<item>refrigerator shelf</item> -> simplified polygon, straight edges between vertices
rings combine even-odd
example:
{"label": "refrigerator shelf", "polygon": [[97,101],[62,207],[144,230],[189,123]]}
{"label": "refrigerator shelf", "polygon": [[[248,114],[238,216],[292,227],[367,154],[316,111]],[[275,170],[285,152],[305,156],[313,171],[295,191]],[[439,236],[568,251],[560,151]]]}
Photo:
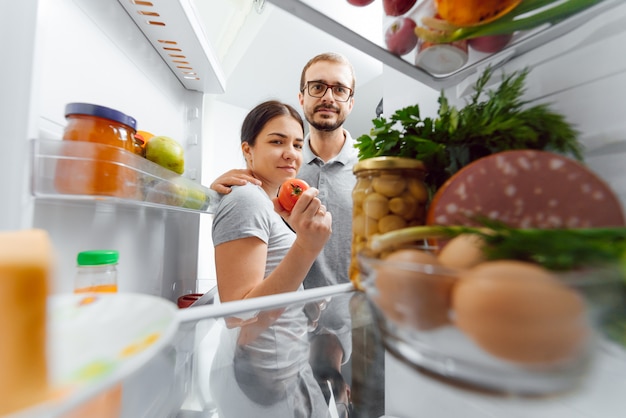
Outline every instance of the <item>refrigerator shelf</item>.
{"label": "refrigerator shelf", "polygon": [[222,94],[225,89],[225,78],[220,63],[203,30],[193,4],[190,0],[156,0],[146,1],[118,0],[125,10],[161,57],[186,89],[215,94]]}
{"label": "refrigerator shelf", "polygon": [[[473,74],[480,73],[488,66],[498,67],[513,59],[531,51],[586,24],[595,18],[623,3],[621,0],[603,0],[579,13],[552,25],[545,25],[526,31],[516,32],[507,46],[495,53],[478,52],[470,48],[468,62],[458,70],[444,74],[433,74],[415,65],[416,48],[402,57],[395,55],[387,50],[382,39],[377,42],[372,41],[347,24],[348,19],[333,15],[334,9],[331,2],[324,2],[308,0],[267,0],[272,4],[339,39],[409,77],[430,87],[438,90],[457,86]],[[385,16],[381,9],[381,17],[383,21],[383,30],[389,26],[396,17]],[[411,16],[426,1],[420,0],[404,16]],[[570,48],[575,48],[577,44],[572,44]],[[381,5],[371,4],[375,7]]]}
{"label": "refrigerator shelf", "polygon": [[211,213],[218,198],[216,193],[198,183],[162,167],[142,157],[117,147],[92,142],[33,139],[32,144],[32,168],[31,191],[34,197],[47,199],[79,201],[105,201],[195,213]]}

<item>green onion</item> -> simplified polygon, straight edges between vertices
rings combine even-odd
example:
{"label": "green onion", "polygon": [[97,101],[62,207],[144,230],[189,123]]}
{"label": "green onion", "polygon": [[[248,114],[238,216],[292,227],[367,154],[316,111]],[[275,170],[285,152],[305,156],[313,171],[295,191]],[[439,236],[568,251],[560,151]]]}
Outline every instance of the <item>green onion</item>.
{"label": "green onion", "polygon": [[480,236],[485,243],[483,251],[487,259],[493,260],[502,259],[510,259],[531,262],[556,271],[565,271],[584,267],[613,265],[621,268],[626,273],[626,227],[607,228],[549,229],[530,228],[524,229],[512,228],[500,222],[488,219],[477,219],[481,227],[457,226],[417,226],[400,229],[374,236],[369,243],[369,248],[377,253],[427,239],[452,238],[462,234],[472,234]]}

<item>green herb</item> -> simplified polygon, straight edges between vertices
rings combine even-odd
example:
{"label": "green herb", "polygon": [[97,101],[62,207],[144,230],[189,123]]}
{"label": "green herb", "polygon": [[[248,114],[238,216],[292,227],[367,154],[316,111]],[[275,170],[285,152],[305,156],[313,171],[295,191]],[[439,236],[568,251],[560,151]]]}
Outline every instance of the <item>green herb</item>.
{"label": "green herb", "polygon": [[582,148],[577,139],[578,133],[562,116],[550,110],[547,104],[531,105],[521,99],[529,69],[502,76],[501,84],[494,90],[487,91],[486,87],[492,75],[492,69],[488,68],[475,83],[473,92],[463,109],[458,109],[450,105],[442,90],[439,100],[438,118],[422,118],[418,104],[397,110],[390,118],[380,117],[373,120],[374,127],[369,134],[357,138],[355,146],[358,150],[360,160],[381,156],[395,156],[413,158],[423,161],[427,168],[426,183],[432,194],[452,175],[468,164],[482,157],[501,151],[517,149],[530,149],[550,151],[569,155],[578,160],[582,160]]}
{"label": "green herb", "polygon": [[456,226],[422,226],[410,227],[393,231],[373,237],[369,245],[371,249],[377,252],[412,242],[433,238],[452,238],[461,234],[471,234],[480,236],[485,243],[483,251],[488,260],[509,259],[535,263],[551,270],[564,271],[593,266],[620,266],[626,273],[626,227],[612,228],[550,229],[522,229],[510,227],[498,221],[487,219],[477,219],[482,227]]}
{"label": "green herb", "polygon": [[[544,24],[554,24],[602,1],[603,0],[524,0],[514,9],[502,17],[490,23],[468,27],[456,27],[447,23],[443,32],[441,27],[431,29],[421,26],[415,28],[416,35],[425,41],[436,43],[448,43],[460,40],[493,35],[510,34],[516,31],[529,30]],[[428,27],[428,21],[424,22]]]}

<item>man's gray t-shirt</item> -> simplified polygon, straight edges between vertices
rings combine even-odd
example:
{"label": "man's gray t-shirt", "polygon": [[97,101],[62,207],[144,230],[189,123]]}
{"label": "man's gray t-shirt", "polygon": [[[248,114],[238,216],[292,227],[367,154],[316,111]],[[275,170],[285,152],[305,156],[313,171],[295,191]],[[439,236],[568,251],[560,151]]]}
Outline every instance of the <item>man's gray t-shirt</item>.
{"label": "man's gray t-shirt", "polygon": [[303,163],[297,177],[306,181],[309,185],[318,189],[320,193],[318,197],[332,215],[332,235],[317,258],[304,281],[304,288],[311,288],[349,282],[348,271],[351,257],[350,253],[352,236],[352,192],[356,183],[356,178],[353,172],[353,167],[358,161],[358,153],[354,145],[354,141],[348,132],[344,130],[346,138],[343,148],[337,156],[329,161],[325,162],[314,154],[310,146],[310,137],[306,137],[303,150]]}
{"label": "man's gray t-shirt", "polygon": [[[332,234],[310,269],[304,281],[304,288],[313,288],[350,282],[348,271],[351,259],[352,225],[352,192],[356,183],[353,167],[358,161],[358,152],[354,146],[354,141],[348,132],[344,130],[346,139],[340,153],[327,163],[314,154],[310,146],[310,137],[305,138],[303,153],[303,163],[297,176],[319,190],[318,197],[332,215]],[[337,294],[320,313],[315,329],[310,332],[314,334],[333,333],[338,337],[344,351],[343,362],[347,362],[351,355],[352,348],[349,298]]]}

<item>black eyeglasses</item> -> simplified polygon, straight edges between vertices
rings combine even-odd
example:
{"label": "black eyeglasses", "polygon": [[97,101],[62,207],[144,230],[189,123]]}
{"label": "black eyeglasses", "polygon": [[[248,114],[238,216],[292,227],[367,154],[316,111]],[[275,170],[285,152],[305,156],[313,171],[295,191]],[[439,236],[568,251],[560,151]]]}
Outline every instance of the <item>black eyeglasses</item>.
{"label": "black eyeglasses", "polygon": [[336,101],[341,102],[345,102],[349,100],[353,93],[352,89],[344,86],[338,85],[330,85],[322,82],[316,81],[308,81],[302,91],[302,93],[306,89],[311,97],[320,98],[324,96],[329,88],[330,88],[334,97]]}

